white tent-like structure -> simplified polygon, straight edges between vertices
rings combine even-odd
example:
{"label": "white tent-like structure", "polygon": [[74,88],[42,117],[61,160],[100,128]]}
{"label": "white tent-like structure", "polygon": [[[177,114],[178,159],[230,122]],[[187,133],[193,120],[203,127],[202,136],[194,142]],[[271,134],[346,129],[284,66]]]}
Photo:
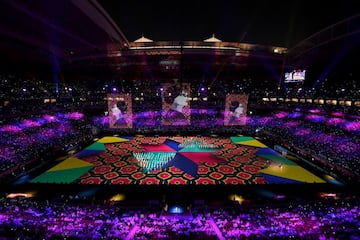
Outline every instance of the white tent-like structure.
{"label": "white tent-like structure", "polygon": [[154,41],[150,39],[145,37],[142,35],[141,38],[138,39],[133,42],[152,42]]}
{"label": "white tent-like structure", "polygon": [[222,42],[220,39],[216,38],[214,34],[213,34],[211,38],[205,39],[204,42]]}

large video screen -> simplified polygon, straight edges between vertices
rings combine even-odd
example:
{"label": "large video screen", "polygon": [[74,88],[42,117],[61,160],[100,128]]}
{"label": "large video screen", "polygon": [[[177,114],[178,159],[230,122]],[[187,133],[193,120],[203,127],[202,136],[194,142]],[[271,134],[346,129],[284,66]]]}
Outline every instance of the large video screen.
{"label": "large video screen", "polygon": [[109,123],[109,127],[112,128],[132,128],[133,123],[132,120],[132,103],[131,94],[108,94],[107,98],[108,100]]}
{"label": "large video screen", "polygon": [[174,84],[168,83],[163,84],[162,99],[162,108],[163,112],[162,117],[162,124],[168,126],[183,126],[191,124],[190,117],[190,105],[189,101],[190,91],[190,83]]}
{"label": "large video screen", "polygon": [[248,95],[246,94],[228,94],[226,97],[225,107],[224,118],[224,125],[226,126],[241,125],[245,125],[246,123],[246,118],[248,99]]}
{"label": "large video screen", "polygon": [[284,82],[286,83],[297,82],[303,82],[305,79],[306,70],[293,70],[293,71],[285,73],[285,78]]}

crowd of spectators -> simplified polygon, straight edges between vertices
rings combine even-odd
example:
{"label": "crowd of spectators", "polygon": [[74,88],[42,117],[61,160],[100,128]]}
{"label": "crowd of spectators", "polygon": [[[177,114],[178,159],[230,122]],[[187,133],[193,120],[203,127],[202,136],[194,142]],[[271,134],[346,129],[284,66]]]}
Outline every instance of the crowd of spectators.
{"label": "crowd of spectators", "polygon": [[250,205],[245,206],[237,205],[231,208],[225,208],[219,207],[215,209],[198,206],[196,209],[190,209],[187,215],[169,213],[162,209],[129,209],[123,206],[113,205],[108,202],[92,204],[73,201],[50,201],[46,199],[16,198],[3,198],[0,202],[0,234],[3,239],[135,239],[229,239],[349,239],[359,239],[360,218],[359,199],[350,198],[337,200],[316,201],[304,203],[284,203],[276,205]]}
{"label": "crowd of spectators", "polygon": [[346,201],[344,202],[320,202],[304,204],[292,204],[282,207],[267,206],[260,208],[246,208],[229,212],[230,211],[218,210],[214,211],[211,216],[221,231],[225,239],[282,239],[355,239],[359,238],[358,230],[359,228],[359,216],[356,212],[360,209],[352,203]]}
{"label": "crowd of spectators", "polygon": [[[295,111],[296,112],[279,112],[267,117],[254,117],[250,119],[252,125],[258,129],[257,134],[262,137],[270,139],[274,142],[282,145],[303,156],[323,168],[327,171],[345,178],[345,181],[350,181],[358,182],[360,174],[359,170],[360,146],[359,135],[360,129],[358,120],[347,121],[341,118],[328,117],[321,115],[303,113]],[[349,128],[349,125],[354,125],[354,128]]]}
{"label": "crowd of spectators", "polygon": [[[161,125],[162,94],[161,83],[155,80],[130,81],[126,80],[101,82],[95,81],[89,84],[85,81],[66,82],[57,80],[40,80],[32,76],[20,76],[12,74],[0,74],[0,179],[2,183],[15,179],[44,164],[77,148],[90,141],[97,135],[109,133],[163,133],[200,134],[206,132],[210,134],[254,134],[286,147],[303,156],[314,164],[348,182],[359,182],[360,135],[359,118],[359,107],[342,105],[277,101],[264,102],[263,98],[290,98],[294,97],[334,99],[355,101],[360,99],[359,84],[355,81],[339,81],[335,84],[321,83],[315,90],[311,87],[294,88],[289,91],[279,88],[275,82],[253,82],[250,78],[232,81],[219,79],[211,84],[204,82],[193,83],[190,90],[191,124],[180,128]],[[116,206],[104,204],[77,203],[45,199],[7,198],[0,199],[0,236],[6,239],[135,239],[284,239],[359,239],[360,220],[358,199],[350,199],[337,201],[258,206],[249,206],[232,209],[193,209],[190,216],[183,218],[165,216],[163,211],[132,211]],[[115,130],[109,129],[106,96],[110,93],[132,93],[133,129]],[[225,97],[229,93],[249,93],[248,122],[246,126],[223,126]],[[325,114],[306,114],[298,108],[323,110]],[[173,81],[173,89],[179,88],[179,81]],[[339,113],[335,117],[331,112]],[[70,117],[74,112],[76,117]]]}
{"label": "crowd of spectators", "polygon": [[73,150],[78,147],[83,143],[89,142],[93,137],[92,127],[87,121],[83,115],[79,113],[71,113],[61,114],[59,113],[55,115],[45,115],[35,118],[25,119],[22,121],[0,126],[0,176],[3,180],[16,178],[23,174],[27,174],[33,169],[41,166],[57,158],[67,155],[69,151]]}
{"label": "crowd of spectators", "polygon": [[[63,81],[62,79],[39,79],[31,75],[20,75],[0,73],[0,99],[2,103],[0,107],[0,120],[41,111],[57,111],[72,108],[81,109],[95,107],[105,109],[107,105],[106,98],[107,93],[130,93],[134,99],[133,112],[158,111],[161,107],[161,100],[163,84],[153,79],[129,80],[110,80],[106,81],[90,80]],[[262,103],[262,97],[291,98],[302,97],[312,99],[331,99],[355,101],[360,99],[360,87],[356,80],[340,81],[322,81],[315,89],[314,86],[280,87],[278,82],[265,80],[260,82],[247,77],[242,79],[218,79],[210,82],[202,81],[191,81],[189,97],[197,99],[191,101],[191,106],[195,109],[204,107],[213,109],[213,106],[224,106],[224,101],[226,94],[241,93],[249,94],[251,100],[249,104],[257,105]],[[355,106],[312,103],[308,104],[297,102],[293,104],[280,102],[276,102],[275,106],[279,105],[309,105],[315,108],[331,107],[344,111],[351,109],[355,114],[359,108]],[[176,79],[168,82],[169,86],[168,90],[175,92],[180,90],[182,82]]]}
{"label": "crowd of spectators", "polygon": [[[108,93],[132,93],[132,111],[133,129],[121,130],[125,133],[152,133],[159,134],[163,132],[186,133],[201,133],[205,131],[209,133],[220,134],[251,134],[260,129],[275,141],[302,150],[329,165],[329,170],[342,170],[354,172],[357,176],[359,151],[358,128],[359,122],[358,118],[350,120],[346,119],[345,112],[351,112],[353,117],[358,116],[359,106],[347,106],[319,104],[304,102],[284,102],[283,98],[300,97],[314,97],[348,99],[352,101],[359,100],[359,87],[356,81],[337,81],[335,85],[325,81],[319,84],[320,88],[314,89],[304,87],[299,91],[291,92],[280,89],[274,82],[266,81],[261,83],[252,81],[250,77],[240,80],[219,79],[211,84],[205,81],[193,82],[190,88],[191,124],[187,126],[177,127],[162,125],[162,95],[167,93],[162,92],[161,83],[153,79],[138,81],[123,80],[117,81],[111,80],[104,82],[94,80],[91,84],[85,81],[38,80],[35,76],[8,74],[2,73],[0,77],[0,118],[2,138],[0,144],[1,151],[0,158],[4,163],[1,172],[7,172],[15,166],[19,169],[24,167],[28,161],[34,161],[41,162],[48,157],[48,152],[56,152],[54,146],[65,148],[66,144],[73,145],[91,138],[94,129],[105,132],[109,131],[108,111],[106,97]],[[250,124],[241,127],[231,126],[224,126],[224,111],[220,106],[225,106],[225,96],[229,93],[249,93],[248,116]],[[295,118],[276,118],[270,122],[262,121],[281,109],[291,111],[298,108],[319,109],[326,112],[338,111],[344,115],[334,117],[333,124],[325,124],[323,119],[318,121]],[[84,113],[86,118],[79,122],[71,120],[64,123],[52,122],[16,131],[24,121],[35,119],[45,115],[55,115],[59,113],[68,113],[78,111]],[[168,91],[176,91],[180,89],[181,83],[175,79],[170,84]],[[274,97],[283,101],[264,102],[263,97],[270,99]],[[296,121],[296,127],[291,127],[292,121]]]}

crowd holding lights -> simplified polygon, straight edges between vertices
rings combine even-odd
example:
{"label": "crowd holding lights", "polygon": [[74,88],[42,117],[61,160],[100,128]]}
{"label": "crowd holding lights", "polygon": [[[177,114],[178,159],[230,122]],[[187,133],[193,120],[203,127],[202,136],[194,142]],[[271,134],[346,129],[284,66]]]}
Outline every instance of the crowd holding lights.
{"label": "crowd holding lights", "polygon": [[[161,208],[157,211],[133,211],[112,205],[87,203],[71,203],[67,200],[59,201],[33,199],[20,196],[13,199],[4,197],[0,201],[0,235],[6,238],[13,239],[43,238],[48,239],[71,238],[75,239],[134,238],[139,239],[170,238],[176,235],[193,239],[215,239],[270,238],[285,239],[294,238],[317,239],[358,239],[360,224],[359,199],[349,198],[333,201],[287,204],[272,206],[249,206],[226,209],[208,209],[203,206],[191,209],[191,215],[186,219],[163,217]],[[275,83],[268,86],[241,80],[231,81],[220,80],[216,82],[217,86],[208,91],[206,100],[197,97],[201,87],[194,84],[191,89],[192,103],[192,124],[181,129],[182,132],[198,130],[206,126],[209,132],[230,134],[248,132],[281,144],[344,180],[350,183],[359,183],[360,134],[359,101],[359,87],[356,82],[339,81],[334,85],[324,83],[317,89],[309,89],[303,88],[299,91],[280,93]],[[152,81],[122,82],[121,87],[111,80],[108,84],[96,83],[92,86],[80,82],[55,85],[50,81],[28,79],[10,74],[1,74],[0,79],[0,98],[2,102],[0,109],[0,180],[8,183],[30,170],[67,153],[67,151],[90,141],[102,131],[109,133],[107,116],[104,116],[104,109],[107,109],[106,94],[113,92],[124,92],[133,94],[134,129],[123,131],[136,132],[172,132],[176,133],[180,130],[160,125],[158,112],[161,107],[161,83]],[[216,108],[227,93],[244,93],[249,93],[250,97],[249,108],[253,113],[247,117],[247,125],[242,127],[223,127],[223,113]],[[175,153],[149,156],[144,153],[134,153],[134,157],[145,172],[162,166],[172,158]],[[205,142],[183,142],[183,147],[217,148]],[[337,99],[336,104],[315,102],[318,99]],[[263,113],[257,109],[271,109]],[[150,157],[156,161],[149,161]]]}
{"label": "crowd holding lights", "polygon": [[168,214],[160,206],[153,210],[132,210],[109,202],[96,205],[77,200],[58,200],[46,201],[22,197],[3,199],[0,203],[0,235],[6,239],[91,239],[185,239],[203,240],[208,239],[266,239],[270,238],[287,239],[359,239],[360,212],[358,199],[352,199],[333,201],[316,201],[309,203],[296,203],[271,205],[235,206],[229,209],[214,207],[194,206],[187,210],[188,214],[184,217],[176,213]]}

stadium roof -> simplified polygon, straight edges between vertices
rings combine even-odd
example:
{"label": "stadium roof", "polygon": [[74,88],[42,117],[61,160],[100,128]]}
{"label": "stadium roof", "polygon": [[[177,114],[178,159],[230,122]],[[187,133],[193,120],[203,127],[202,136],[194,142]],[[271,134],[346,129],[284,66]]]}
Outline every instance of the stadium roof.
{"label": "stadium roof", "polygon": [[[117,49],[128,49],[134,42],[142,44],[153,44],[158,48],[170,42],[184,42],[196,47],[201,41],[206,47],[210,44],[229,47],[227,43],[235,43],[239,46],[277,46],[292,49],[311,35],[325,28],[359,12],[355,5],[355,1],[344,1],[328,2],[321,12],[310,3],[295,1],[264,1],[256,0],[249,2],[230,0],[219,2],[192,0],[173,1],[166,4],[162,1],[133,0],[54,0],[50,1],[34,0],[1,0],[0,5],[2,12],[0,19],[0,47],[2,64],[21,64],[26,67],[31,63],[40,66],[44,66],[52,71],[63,63],[70,64],[75,60],[84,59],[88,61],[96,60],[98,56],[105,57],[113,50],[113,45]],[[210,38],[211,42],[206,42],[212,34],[214,38]],[[144,38],[139,38],[142,34]],[[121,57],[121,52],[117,55]]]}
{"label": "stadium roof", "polygon": [[321,8],[316,7],[312,1],[283,1],[277,0],[273,1],[259,0],[247,1],[231,0],[217,1],[189,0],[173,1],[169,2],[141,0],[134,1],[130,0],[98,0],[99,3],[119,26],[130,41],[134,41],[141,33],[155,41],[201,41],[214,34],[224,42],[241,42],[268,45],[272,45],[290,48],[299,42],[322,29],[360,12],[355,5],[356,1],[352,0],[336,1],[328,1],[321,3]]}

